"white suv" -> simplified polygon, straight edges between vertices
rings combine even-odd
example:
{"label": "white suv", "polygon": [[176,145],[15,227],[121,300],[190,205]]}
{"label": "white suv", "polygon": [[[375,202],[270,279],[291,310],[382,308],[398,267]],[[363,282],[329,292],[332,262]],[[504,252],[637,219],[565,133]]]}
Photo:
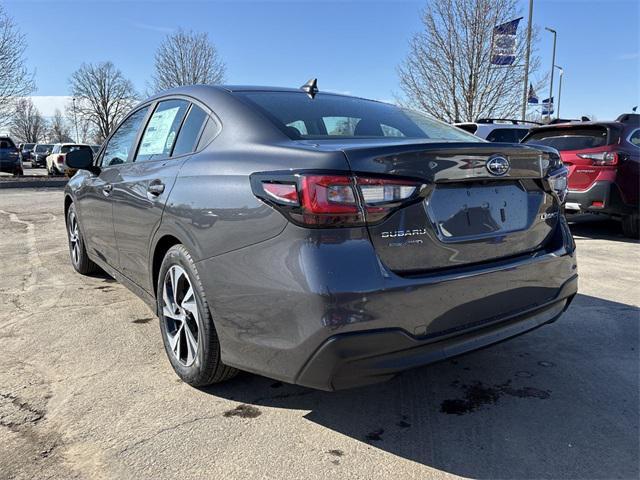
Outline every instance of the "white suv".
{"label": "white suv", "polygon": [[67,143],[59,143],[54,145],[52,151],[46,158],[46,168],[49,175],[60,175],[64,174],[67,168],[66,165],[66,154],[72,151],[82,149],[87,149],[91,150],[91,146],[87,144]]}
{"label": "white suv", "polygon": [[506,119],[479,119],[475,122],[459,123],[454,123],[455,126],[486,140],[491,142],[504,143],[519,143],[536,124],[532,122],[523,122],[518,120]]}

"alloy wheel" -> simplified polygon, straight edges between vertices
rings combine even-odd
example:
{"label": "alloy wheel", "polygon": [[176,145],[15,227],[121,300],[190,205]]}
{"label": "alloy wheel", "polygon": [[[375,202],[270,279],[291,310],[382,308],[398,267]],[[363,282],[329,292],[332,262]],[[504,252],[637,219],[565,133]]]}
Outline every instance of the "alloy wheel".
{"label": "alloy wheel", "polygon": [[197,357],[199,342],[200,317],[194,290],[190,280],[184,268],[178,265],[172,265],[165,274],[163,285],[163,316],[165,331],[170,349],[174,357],[182,366],[191,366]]}
{"label": "alloy wheel", "polygon": [[70,247],[72,258],[74,265],[78,265],[79,261],[80,253],[80,247],[79,242],[80,238],[78,224],[76,216],[74,211],[72,210],[69,215],[68,222],[68,231]]}

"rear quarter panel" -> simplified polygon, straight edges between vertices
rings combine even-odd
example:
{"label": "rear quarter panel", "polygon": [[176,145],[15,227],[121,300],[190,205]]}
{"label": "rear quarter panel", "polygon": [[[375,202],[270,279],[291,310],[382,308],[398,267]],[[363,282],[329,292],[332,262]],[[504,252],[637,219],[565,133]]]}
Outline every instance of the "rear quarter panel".
{"label": "rear quarter panel", "polygon": [[166,205],[161,227],[156,235],[156,239],[170,233],[185,243],[196,261],[219,255],[270,239],[282,232],[288,222],[283,215],[257,198],[252,192],[249,175],[256,172],[279,171],[297,168],[348,170],[346,159],[341,152],[317,152],[285,145],[273,145],[249,144],[237,149],[227,149],[214,143],[210,148],[191,157],[183,166]]}

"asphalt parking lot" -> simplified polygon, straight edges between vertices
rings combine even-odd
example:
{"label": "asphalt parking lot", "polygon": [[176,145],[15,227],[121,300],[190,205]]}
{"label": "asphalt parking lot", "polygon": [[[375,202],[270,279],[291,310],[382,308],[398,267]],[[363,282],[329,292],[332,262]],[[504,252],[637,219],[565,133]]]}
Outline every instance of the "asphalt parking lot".
{"label": "asphalt parking lot", "polygon": [[244,373],[226,384],[198,390],[178,381],[166,359],[156,318],[141,300],[104,274],[86,278],[74,273],[68,257],[60,190],[11,189],[0,194],[0,478],[214,478],[219,479],[410,478],[443,478],[453,476],[480,478],[639,478],[639,397],[640,245],[621,236],[617,223],[583,218],[573,226],[579,252],[580,293],[569,310],[559,322],[499,345],[449,361],[408,372],[385,384],[335,393],[319,392]]}

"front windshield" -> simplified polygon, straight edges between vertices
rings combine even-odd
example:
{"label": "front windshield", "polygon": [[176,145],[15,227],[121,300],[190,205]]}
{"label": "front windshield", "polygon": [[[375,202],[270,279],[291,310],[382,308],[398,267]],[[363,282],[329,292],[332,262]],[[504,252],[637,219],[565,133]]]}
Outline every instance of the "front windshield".
{"label": "front windshield", "polygon": [[255,106],[292,139],[347,139],[370,138],[403,139],[429,139],[435,141],[460,142],[482,142],[479,138],[450,125],[414,111],[380,102],[345,96],[318,93],[313,99],[303,92],[292,92],[246,91],[237,93]]}
{"label": "front windshield", "polygon": [[39,153],[43,153],[52,149],[53,145],[47,144],[40,144],[36,146],[35,151],[35,152]]}

